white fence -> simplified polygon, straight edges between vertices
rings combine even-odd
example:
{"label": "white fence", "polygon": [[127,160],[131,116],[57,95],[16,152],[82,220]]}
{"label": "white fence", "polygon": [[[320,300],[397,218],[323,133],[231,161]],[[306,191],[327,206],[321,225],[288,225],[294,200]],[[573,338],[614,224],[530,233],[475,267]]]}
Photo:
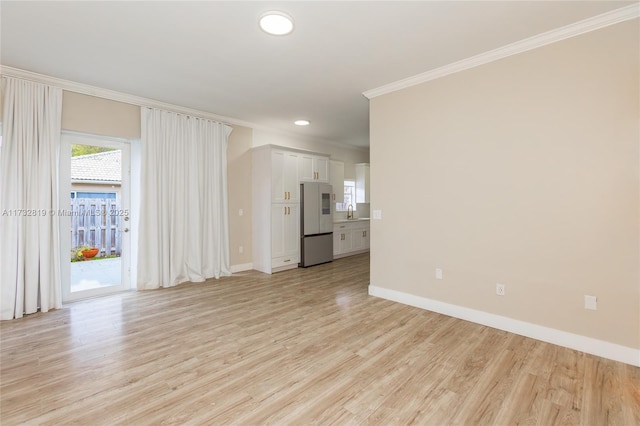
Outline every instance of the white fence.
{"label": "white fence", "polygon": [[121,220],[119,199],[81,198],[71,199],[71,246],[73,250],[83,246],[87,246],[96,247],[100,249],[98,256],[108,256],[113,255],[120,256],[121,252],[121,243],[120,222]]}

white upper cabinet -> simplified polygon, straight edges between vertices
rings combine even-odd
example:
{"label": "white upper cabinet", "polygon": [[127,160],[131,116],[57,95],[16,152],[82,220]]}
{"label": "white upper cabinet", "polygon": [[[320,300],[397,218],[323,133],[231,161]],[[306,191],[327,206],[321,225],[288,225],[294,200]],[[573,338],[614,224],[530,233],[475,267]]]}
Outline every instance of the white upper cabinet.
{"label": "white upper cabinet", "polygon": [[279,151],[273,151],[271,154],[272,162],[271,166],[272,202],[284,202],[286,197],[284,181],[285,178],[284,173],[285,152]]}
{"label": "white upper cabinet", "polygon": [[328,183],[329,181],[329,159],[326,157],[317,156],[309,154],[300,154],[298,160],[298,173],[299,181],[312,181]]}
{"label": "white upper cabinet", "polygon": [[298,169],[298,155],[287,151],[272,151],[272,174],[271,178],[272,188],[272,202],[295,202],[299,200]]}
{"label": "white upper cabinet", "polygon": [[360,163],[355,165],[356,177],[356,203],[369,203],[370,201],[369,177],[370,175],[370,167],[368,163]]}
{"label": "white upper cabinet", "polygon": [[284,172],[285,174],[285,191],[288,197],[286,201],[291,202],[298,202],[300,199],[299,195],[300,191],[298,176],[298,155],[294,153],[286,152]]}
{"label": "white upper cabinet", "polygon": [[339,203],[344,203],[344,163],[340,161],[332,160],[330,162],[330,182],[332,186],[332,202]]}
{"label": "white upper cabinet", "polygon": [[313,155],[301,154],[298,159],[298,175],[300,181],[315,181],[314,176],[315,176],[313,164]]}
{"label": "white upper cabinet", "polygon": [[325,157],[316,157],[314,161],[316,176],[316,180],[320,182],[327,183],[329,182],[329,164],[330,160]]}

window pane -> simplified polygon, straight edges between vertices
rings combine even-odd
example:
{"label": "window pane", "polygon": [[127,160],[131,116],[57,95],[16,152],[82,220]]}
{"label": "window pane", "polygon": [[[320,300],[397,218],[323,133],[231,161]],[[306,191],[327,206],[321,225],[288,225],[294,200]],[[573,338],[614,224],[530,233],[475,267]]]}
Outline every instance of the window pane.
{"label": "window pane", "polygon": [[344,203],[336,203],[336,211],[347,211],[350,205],[352,206],[354,213],[356,208],[355,197],[355,181],[349,180],[344,180]]}

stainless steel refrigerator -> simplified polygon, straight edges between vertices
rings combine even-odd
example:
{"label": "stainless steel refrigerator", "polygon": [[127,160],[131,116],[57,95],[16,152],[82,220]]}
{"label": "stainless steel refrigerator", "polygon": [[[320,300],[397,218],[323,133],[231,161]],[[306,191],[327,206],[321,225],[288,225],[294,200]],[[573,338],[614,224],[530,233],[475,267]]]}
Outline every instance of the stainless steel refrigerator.
{"label": "stainless steel refrigerator", "polygon": [[306,182],[300,184],[301,204],[301,230],[300,234],[301,238],[301,259],[300,266],[305,267],[333,261],[333,224],[331,206],[331,200],[332,186],[324,183]]}

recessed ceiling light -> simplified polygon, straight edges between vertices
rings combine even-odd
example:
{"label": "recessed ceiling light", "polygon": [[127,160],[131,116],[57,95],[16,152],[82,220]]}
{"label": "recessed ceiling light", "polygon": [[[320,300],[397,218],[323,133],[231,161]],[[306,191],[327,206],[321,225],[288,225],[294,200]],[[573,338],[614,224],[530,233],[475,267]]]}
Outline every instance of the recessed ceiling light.
{"label": "recessed ceiling light", "polygon": [[294,124],[300,126],[306,126],[310,124],[310,121],[302,119],[303,120],[298,120],[294,121]]}
{"label": "recessed ceiling light", "polygon": [[262,15],[259,22],[262,30],[271,35],[287,35],[293,31],[293,19],[285,13],[277,11],[269,11]]}

